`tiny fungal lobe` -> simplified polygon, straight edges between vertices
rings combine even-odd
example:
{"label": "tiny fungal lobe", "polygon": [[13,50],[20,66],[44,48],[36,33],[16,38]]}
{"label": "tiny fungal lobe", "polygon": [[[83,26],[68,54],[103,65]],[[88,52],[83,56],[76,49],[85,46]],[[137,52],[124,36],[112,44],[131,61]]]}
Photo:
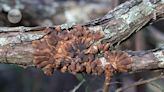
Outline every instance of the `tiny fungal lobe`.
{"label": "tiny fungal lobe", "polygon": [[110,52],[106,51],[104,57],[105,55],[105,57],[108,61],[114,70],[120,72],[127,72],[131,67],[132,60],[131,59],[126,52],[120,51],[112,51]]}

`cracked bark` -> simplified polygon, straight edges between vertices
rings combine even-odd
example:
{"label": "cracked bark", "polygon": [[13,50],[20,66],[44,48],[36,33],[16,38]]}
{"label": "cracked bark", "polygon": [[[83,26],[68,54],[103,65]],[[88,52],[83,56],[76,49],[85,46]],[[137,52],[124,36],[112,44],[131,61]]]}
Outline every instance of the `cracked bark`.
{"label": "cracked bark", "polygon": [[[122,4],[106,14],[106,15],[100,18],[99,18],[87,23],[84,23],[83,25],[94,31],[100,31],[104,33],[105,33],[105,37],[100,40],[104,43],[109,43],[112,45],[119,45],[119,43],[126,39],[132,34],[138,31],[151,21],[154,17],[154,12],[156,12],[157,18],[157,19],[164,15],[164,1],[162,0],[158,0],[158,2],[150,2],[153,0],[132,0]],[[42,30],[47,27],[32,27],[34,28],[26,27],[13,27],[15,28],[7,27],[0,27],[0,63],[15,64],[20,65],[24,67],[34,66],[33,62],[33,54],[32,56],[33,50],[31,43],[33,41],[42,38],[47,34],[42,31]],[[129,51],[128,52],[129,55],[132,59],[132,65],[133,67],[129,70],[134,72],[137,71],[142,70],[153,69],[164,68],[164,47],[160,49],[159,50],[146,52],[146,51],[141,52]],[[64,24],[66,25],[60,25],[64,28],[63,29],[71,27],[72,25]]]}

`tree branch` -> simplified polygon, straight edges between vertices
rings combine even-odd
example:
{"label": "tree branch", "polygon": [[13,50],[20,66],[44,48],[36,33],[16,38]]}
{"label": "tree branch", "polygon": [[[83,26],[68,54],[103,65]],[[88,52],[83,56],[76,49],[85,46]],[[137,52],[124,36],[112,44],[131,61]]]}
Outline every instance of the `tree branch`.
{"label": "tree branch", "polygon": [[[92,46],[88,47],[89,48],[95,45],[95,46],[100,45],[104,45],[104,44],[108,46],[107,50],[111,48],[110,47],[118,44],[129,37],[131,34],[139,30],[145,26],[147,24],[154,18],[154,12],[156,13],[157,19],[164,14],[164,2],[163,0],[159,0],[156,2],[151,2],[152,0],[148,1],[142,0],[132,0],[124,3],[117,7],[113,10],[106,14],[105,16],[84,24],[83,25],[86,29],[87,27],[91,35],[95,36],[97,32],[103,35],[103,37],[92,44]],[[47,30],[51,29],[55,29],[56,32],[57,27],[55,26],[51,26],[53,27],[32,27],[34,28],[26,27],[16,27],[12,28],[8,27],[0,27],[0,63],[14,64],[26,66],[24,67],[33,66],[34,66],[33,59],[36,47],[35,49],[32,45],[32,41],[38,40],[42,41],[42,39],[47,39],[46,36],[50,37],[51,36],[53,32],[47,32]],[[159,50],[147,52],[141,51],[142,52],[128,51],[127,50],[128,56],[131,60],[131,62],[127,70],[135,72],[141,70],[153,69],[164,68],[164,47]],[[61,28],[59,31],[76,29],[77,31],[74,32],[79,32],[78,27],[73,27],[77,25],[74,25],[65,24],[58,26]],[[100,52],[95,55],[103,55],[97,59],[99,59],[102,66],[102,68],[105,61],[105,65],[108,65],[107,61],[109,60],[104,56],[103,57],[105,50],[104,52]],[[71,34],[68,31],[67,35]],[[112,67],[116,68],[118,67],[116,67],[112,65]],[[45,43],[41,43],[41,45],[43,44]]]}

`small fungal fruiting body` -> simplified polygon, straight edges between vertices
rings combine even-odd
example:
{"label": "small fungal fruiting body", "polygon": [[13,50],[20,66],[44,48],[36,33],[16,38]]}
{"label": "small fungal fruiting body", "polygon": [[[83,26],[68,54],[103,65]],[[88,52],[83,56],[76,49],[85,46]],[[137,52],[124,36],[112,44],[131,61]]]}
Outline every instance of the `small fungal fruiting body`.
{"label": "small fungal fruiting body", "polygon": [[[54,69],[58,69],[62,71],[62,72],[69,71],[73,73],[76,73],[85,71],[88,73],[95,73],[100,74],[102,71],[102,69],[99,69],[101,67],[97,67],[98,60],[96,59],[96,55],[100,49],[96,44],[94,47],[93,43],[96,41],[97,41],[103,37],[103,35],[99,32],[91,32],[87,27],[79,26],[81,25],[77,25],[69,29],[65,30],[67,29],[61,30],[61,28],[59,26],[53,29],[54,28],[48,28],[43,31],[49,33],[41,39],[33,41],[32,44],[32,45],[34,49],[34,55],[33,53],[34,59],[34,63],[37,67],[42,68],[45,74],[50,75],[53,73]],[[96,70],[95,67],[99,68]]]}
{"label": "small fungal fruiting body", "polygon": [[105,74],[105,80],[103,88],[103,92],[106,92],[109,88],[109,83],[112,77],[114,72],[126,72],[130,69],[131,65],[130,66],[131,62],[131,59],[126,52],[120,51],[112,51],[108,52],[110,51],[105,51],[104,56],[106,59],[107,64],[105,66],[105,70],[104,68]]}
{"label": "small fungal fruiting body", "polygon": [[116,71],[121,72],[126,72],[130,69],[131,65],[130,65],[132,61],[131,60],[131,59],[126,52],[120,51],[112,51],[110,52],[106,51],[104,57],[105,55],[105,57],[107,61],[108,62],[109,62],[111,67]]}

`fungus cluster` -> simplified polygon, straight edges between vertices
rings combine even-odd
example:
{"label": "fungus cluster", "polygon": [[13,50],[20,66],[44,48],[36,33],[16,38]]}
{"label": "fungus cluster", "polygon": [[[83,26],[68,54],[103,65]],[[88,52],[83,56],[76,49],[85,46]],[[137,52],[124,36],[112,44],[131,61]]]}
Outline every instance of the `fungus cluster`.
{"label": "fungus cluster", "polygon": [[[67,72],[66,71],[70,72],[74,74],[81,72],[85,72],[89,74],[97,74],[99,75],[105,72],[106,76],[107,76],[114,71],[112,70],[117,70],[121,72],[123,71],[127,71],[128,70],[127,65],[131,61],[127,54],[126,54],[122,52],[108,52],[107,49],[108,51],[110,45],[108,43],[104,44],[100,43],[96,44],[94,43],[98,41],[104,36],[103,34],[99,32],[95,32],[90,30],[86,27],[78,25],[76,25],[69,29],[63,29],[63,30],[58,26],[54,28],[47,28],[43,31],[49,33],[40,39],[32,42],[32,45],[34,49],[34,53],[33,54],[34,58],[33,62],[38,68],[42,68],[45,74],[50,75],[52,75],[53,71],[57,69],[63,72]],[[100,53],[102,53],[108,63],[104,66],[106,67],[102,67],[102,61],[99,56]]]}

